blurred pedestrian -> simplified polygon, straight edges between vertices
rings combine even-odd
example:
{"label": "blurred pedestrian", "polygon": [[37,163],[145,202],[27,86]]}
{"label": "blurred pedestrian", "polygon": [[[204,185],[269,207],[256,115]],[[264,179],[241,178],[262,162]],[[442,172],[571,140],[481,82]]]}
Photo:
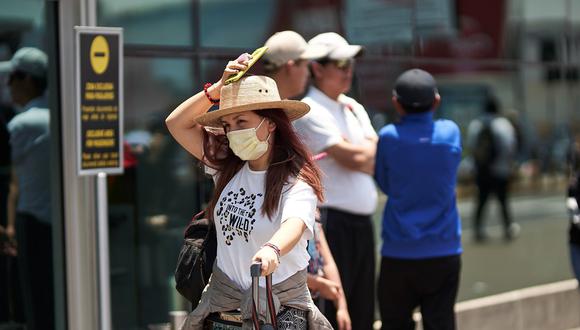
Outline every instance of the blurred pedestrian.
{"label": "blurred pedestrian", "polygon": [[[326,200],[320,204],[321,219],[329,246],[339,271],[347,301],[353,329],[371,329],[374,321],[375,279],[375,250],[373,228],[371,217],[376,208],[377,194],[372,177],[377,137],[364,107],[354,99],[345,95],[351,88],[355,62],[355,58],[361,55],[362,47],[358,45],[351,45],[341,36],[333,32],[318,34],[308,42],[309,45],[324,47],[325,52],[324,56],[310,63],[313,83],[303,101],[310,105],[311,111],[293,124],[313,154],[321,156],[318,162],[324,174],[323,178]],[[333,303],[327,303],[325,307],[326,313],[334,327],[337,328],[336,311]]]}
{"label": "blurred pedestrian", "polygon": [[0,70],[9,72],[9,85],[13,103],[22,109],[8,124],[10,139],[12,169],[12,179],[8,200],[8,219],[7,232],[9,237],[16,235],[19,271],[21,277],[22,295],[24,300],[27,329],[54,329],[54,306],[53,281],[51,207],[50,190],[50,136],[49,127],[50,113],[46,103],[47,73],[48,60],[46,54],[39,49],[26,47],[17,51],[10,61],[1,63]]}
{"label": "blurred pedestrian", "polygon": [[11,179],[11,168],[9,135],[7,123],[12,119],[15,114],[10,98],[7,83],[0,85],[0,198],[0,292],[5,293],[0,295],[0,326],[7,322],[15,322],[22,323],[24,320],[24,314],[21,296],[18,272],[15,232],[14,227],[7,231],[7,201]]}
{"label": "blurred pedestrian", "polygon": [[401,116],[401,123],[388,125],[380,130],[376,161],[375,180],[388,197],[382,220],[382,255],[378,288],[379,306],[383,329],[414,329],[415,325],[412,316],[414,309],[420,307],[424,329],[455,329],[454,305],[459,283],[461,263],[461,225],[456,203],[455,189],[457,173],[462,153],[459,128],[453,121],[443,119],[434,121],[433,114],[440,102],[435,80],[428,72],[418,69],[413,69],[403,73],[396,81],[392,99],[395,108]]}
{"label": "blurred pedestrian", "polygon": [[570,224],[569,229],[569,247],[572,269],[576,278],[580,283],[580,213],[578,205],[580,200],[580,162],[578,161],[580,158],[580,134],[576,134],[572,141],[569,156],[569,181],[568,192],[566,202],[566,206],[569,213]]}
{"label": "blurred pedestrian", "polygon": [[478,190],[477,202],[474,214],[474,239],[478,242],[484,242],[488,237],[484,229],[484,209],[490,195],[495,194],[500,202],[504,231],[504,238],[509,241],[519,234],[520,228],[518,224],[513,221],[509,204],[509,190],[510,180],[513,174],[514,163],[516,154],[516,134],[514,128],[509,120],[499,114],[499,107],[494,97],[489,97],[485,104],[485,113],[472,121],[469,125],[467,133],[467,144],[473,156],[475,168],[476,183]]}
{"label": "blurred pedestrian", "polygon": [[281,99],[292,99],[297,97],[303,95],[309,79],[309,71],[308,67],[310,60],[319,58],[325,55],[325,48],[314,45],[310,45],[296,32],[287,30],[287,31],[278,32],[271,36],[266,42],[264,46],[268,47],[267,51],[263,56],[265,70],[267,75],[276,81],[279,91]]}
{"label": "blurred pedestrian", "polygon": [[[264,55],[266,74],[275,80],[282,99],[293,99],[303,94],[307,85],[309,76],[309,61],[326,55],[326,47],[315,45],[310,45],[297,33],[293,31],[284,31],[276,33],[267,40],[265,45],[269,49]],[[307,283],[315,301],[327,318],[336,319],[339,330],[351,330],[351,322],[346,299],[337,267],[325,237],[324,231],[318,221],[314,228],[314,238],[309,241],[308,249],[311,259],[308,269],[309,273]],[[332,301],[335,307],[328,312],[335,312],[335,315],[326,315],[325,300]]]}

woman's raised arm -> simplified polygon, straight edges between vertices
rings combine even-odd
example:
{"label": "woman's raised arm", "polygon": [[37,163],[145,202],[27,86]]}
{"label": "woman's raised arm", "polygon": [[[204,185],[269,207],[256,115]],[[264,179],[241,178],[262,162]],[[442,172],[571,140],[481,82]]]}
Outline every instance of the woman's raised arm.
{"label": "woman's raised arm", "polygon": [[[206,96],[203,90],[186,100],[175,109],[170,114],[165,121],[169,131],[179,144],[195,157],[201,160],[203,156],[203,127],[196,123],[195,119],[208,111],[212,105],[211,101]],[[235,60],[228,63],[220,80],[207,89],[208,93],[212,99],[220,99],[220,91],[226,79],[231,75],[245,69],[251,56],[247,53],[241,55]]]}

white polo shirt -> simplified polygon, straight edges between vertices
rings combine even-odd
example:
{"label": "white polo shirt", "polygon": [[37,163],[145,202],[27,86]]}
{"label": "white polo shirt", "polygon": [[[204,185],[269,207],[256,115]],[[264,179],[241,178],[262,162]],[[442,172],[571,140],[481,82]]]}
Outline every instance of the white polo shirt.
{"label": "white polo shirt", "polygon": [[[295,128],[313,154],[317,154],[344,140],[354,144],[362,144],[366,138],[377,136],[366,111],[362,105],[353,99],[342,94],[338,97],[338,101],[330,98],[315,87],[311,87],[308,93],[302,101],[308,104],[311,108],[308,114],[294,122]],[[326,200],[319,206],[335,208],[351,213],[362,215],[369,215],[375,212],[377,201],[377,192],[372,176],[361,172],[348,169],[340,165],[331,157],[325,157],[317,162],[323,172],[323,182]]]}

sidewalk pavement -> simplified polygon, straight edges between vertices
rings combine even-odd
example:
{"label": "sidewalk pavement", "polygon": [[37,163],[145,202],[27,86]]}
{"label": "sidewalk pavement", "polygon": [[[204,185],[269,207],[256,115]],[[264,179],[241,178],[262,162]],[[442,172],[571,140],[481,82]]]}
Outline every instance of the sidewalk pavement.
{"label": "sidewalk pavement", "polygon": [[[514,220],[521,225],[521,232],[519,237],[512,242],[503,241],[503,234],[496,200],[491,200],[487,207],[486,227],[490,237],[489,241],[484,244],[473,243],[471,228],[472,224],[471,216],[474,205],[473,200],[465,199],[458,201],[458,206],[462,220],[463,236],[462,276],[458,296],[458,302],[508,291],[572,278],[568,252],[568,221],[564,206],[563,194],[554,194],[513,197],[511,203]],[[377,246],[377,255],[380,261],[380,249],[381,245],[380,232],[381,228],[380,223],[385,198],[382,194],[380,208],[375,217],[375,230]]]}

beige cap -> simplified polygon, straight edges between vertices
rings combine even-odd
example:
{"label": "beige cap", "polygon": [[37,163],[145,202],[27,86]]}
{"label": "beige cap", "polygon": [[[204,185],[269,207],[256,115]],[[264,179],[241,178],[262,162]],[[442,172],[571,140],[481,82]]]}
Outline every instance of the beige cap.
{"label": "beige cap", "polygon": [[359,45],[350,45],[343,37],[338,34],[334,32],[326,32],[318,35],[311,39],[308,43],[309,45],[322,47],[325,49],[325,53],[323,57],[327,57],[331,59],[336,60],[352,58],[356,57],[362,54],[363,47]]}
{"label": "beige cap", "polygon": [[264,46],[268,47],[268,51],[264,54],[263,58],[267,65],[278,67],[291,60],[304,59],[317,59],[325,56],[327,52],[325,47],[309,45],[304,39],[304,38],[294,31],[287,30],[287,31],[278,32],[271,36],[266,42]]}
{"label": "beige cap", "polygon": [[196,122],[203,126],[216,127],[221,127],[220,118],[226,115],[247,111],[255,110],[275,109],[284,111],[291,121],[299,118],[306,114],[311,108],[304,102],[292,100],[281,100],[279,94],[277,86],[273,79],[265,76],[246,76],[235,82],[222,87],[221,92],[219,109],[206,113],[201,116],[196,118]]}

